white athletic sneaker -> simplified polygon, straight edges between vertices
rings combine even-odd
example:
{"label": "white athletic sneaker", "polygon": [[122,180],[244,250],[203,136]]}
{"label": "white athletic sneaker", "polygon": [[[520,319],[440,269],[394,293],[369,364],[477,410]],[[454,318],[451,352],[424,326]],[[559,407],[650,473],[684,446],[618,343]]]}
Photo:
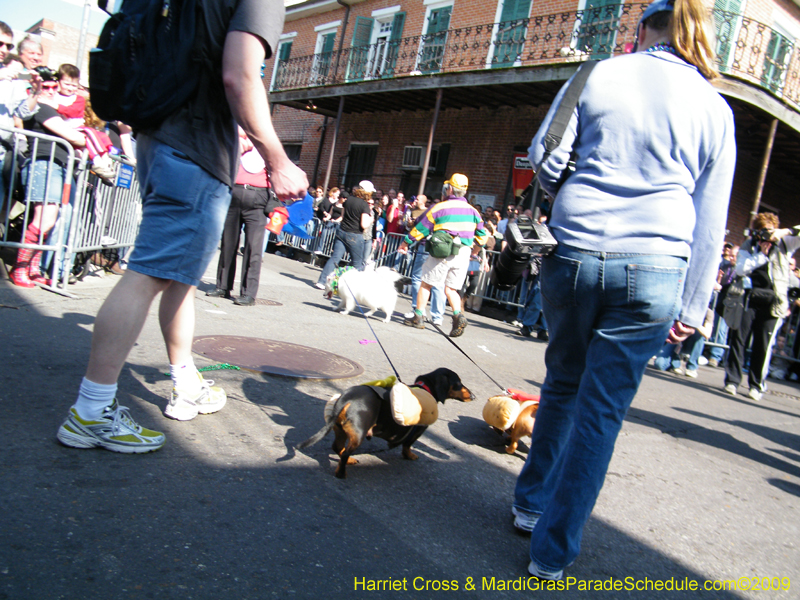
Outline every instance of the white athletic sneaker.
{"label": "white athletic sneaker", "polygon": [[756,401],[760,401],[762,397],[762,392],[758,390],[755,388],[751,388],[748,395],[752,400]]}
{"label": "white athletic sneaker", "polygon": [[165,444],[165,437],[163,433],[143,428],[134,421],[127,407],[120,406],[115,398],[112,404],[104,409],[101,417],[95,420],[85,420],[80,417],[74,407],[70,408],[69,415],[57,432],[57,439],[64,445],[76,448],[93,448],[98,447],[121,453],[144,453],[157,450]]}
{"label": "white athletic sneaker", "polygon": [[219,387],[213,387],[214,380],[205,380],[198,372],[198,377],[202,380],[201,390],[197,395],[193,396],[177,389],[172,389],[170,401],[164,411],[165,415],[176,420],[185,421],[191,420],[199,414],[211,414],[220,410],[226,405],[227,397],[223,389]]}
{"label": "white athletic sneaker", "polygon": [[724,387],[724,391],[729,394],[735,396],[737,393],[737,386],[731,383],[729,384],[728,384]]}
{"label": "white athletic sneaker", "polygon": [[512,507],[512,513],[515,517],[514,522],[514,527],[521,531],[531,533],[539,519],[539,515],[534,515],[520,510],[513,506]]}
{"label": "white athletic sneaker", "polygon": [[563,576],[563,569],[552,571],[545,570],[537,565],[531,560],[528,567],[528,572],[533,576],[541,580],[556,581],[560,581]]}

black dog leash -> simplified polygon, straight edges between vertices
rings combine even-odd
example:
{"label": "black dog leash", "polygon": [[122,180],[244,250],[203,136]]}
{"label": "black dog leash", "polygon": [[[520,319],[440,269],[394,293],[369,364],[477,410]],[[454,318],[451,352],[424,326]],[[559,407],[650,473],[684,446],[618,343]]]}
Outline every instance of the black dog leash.
{"label": "black dog leash", "polygon": [[483,373],[504,392],[506,392],[507,388],[501,385],[485,371],[462,349],[446,334],[442,331],[440,327],[431,321],[429,321],[433,327],[453,345],[457,349],[466,357]]}
{"label": "black dog leash", "polygon": [[346,280],[344,283],[348,288],[361,314],[364,318],[387,360],[394,372],[398,382],[402,382],[399,374],[388,355],[379,338],[371,325],[360,304],[353,293]]}

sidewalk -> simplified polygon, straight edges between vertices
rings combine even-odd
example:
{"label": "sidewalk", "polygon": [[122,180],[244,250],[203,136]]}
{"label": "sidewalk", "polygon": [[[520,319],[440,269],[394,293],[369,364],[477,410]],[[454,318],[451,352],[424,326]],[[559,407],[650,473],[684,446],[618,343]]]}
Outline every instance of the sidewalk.
{"label": "sidewalk", "polygon": [[[157,453],[134,456],[59,446],[54,435],[74,398],[88,358],[93,318],[117,277],[91,277],[69,288],[80,298],[69,299],[38,289],[24,290],[0,280],[0,337],[3,349],[0,395],[3,448],[0,464],[0,599],[86,599],[436,598],[509,598],[545,596],[513,590],[526,582],[527,539],[513,531],[510,508],[515,478],[523,463],[527,438],[516,456],[506,455],[502,441],[481,419],[483,405],[499,388],[433,329],[417,330],[400,324],[410,301],[401,296],[391,323],[369,321],[404,382],[442,365],[455,370],[476,396],[475,403],[448,402],[414,448],[420,459],[411,463],[377,437],[363,445],[344,482],[333,477],[332,436],[301,452],[293,448],[322,427],[325,400],[352,385],[394,373],[378,344],[362,316],[341,316],[314,286],[320,268],[266,254],[258,297],[279,302],[279,306],[242,307],[203,295],[213,285],[214,261],[198,294],[196,334],[258,337],[304,345],[339,354],[362,365],[365,373],[352,380],[306,380],[224,369],[205,374],[227,390],[230,402],[222,412],[179,423],[161,415],[171,386],[155,308],[121,376],[119,399],[143,425],[165,431],[168,443]],[[562,598],[797,598],[800,581],[800,385],[770,381],[761,403],[722,393],[723,370],[701,366],[697,380],[649,370],[625,422],[604,488],[584,534],[582,554],[565,575],[574,579]],[[543,379],[545,342],[518,336],[510,325],[469,313],[470,325],[457,344],[503,386],[537,392]],[[750,587],[791,583],[794,591],[656,591],[652,587],[667,582],[726,580]],[[589,585],[613,585],[616,579],[623,590],[603,593],[584,589]],[[195,356],[199,367],[211,362]]]}

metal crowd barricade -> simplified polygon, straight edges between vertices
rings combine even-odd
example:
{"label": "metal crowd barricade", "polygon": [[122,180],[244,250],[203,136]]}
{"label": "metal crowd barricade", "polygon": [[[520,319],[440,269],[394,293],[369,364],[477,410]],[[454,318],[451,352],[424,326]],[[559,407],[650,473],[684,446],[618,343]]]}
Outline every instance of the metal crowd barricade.
{"label": "metal crowd barricade", "polygon": [[114,163],[115,176],[113,185],[107,185],[87,168],[80,169],[77,174],[76,183],[76,197],[70,234],[65,250],[68,256],[80,253],[89,253],[102,250],[128,248],[133,246],[138,230],[141,218],[141,199],[138,180],[134,166],[127,161],[116,159]]}
{"label": "metal crowd barricade", "polygon": [[[3,228],[0,246],[19,250],[23,248],[39,251],[58,251],[66,240],[65,219],[59,218],[50,232],[41,231],[45,212],[40,210],[38,241],[34,244],[24,242],[29,225],[35,224],[35,203],[27,203],[26,198],[30,197],[34,182],[38,181],[39,173],[27,178],[25,185],[21,185],[22,167],[27,166],[25,156],[37,156],[41,142],[51,142],[49,155],[46,160],[44,198],[47,199],[50,195],[54,172],[63,171],[64,175],[60,193],[61,199],[59,205],[61,214],[66,212],[73,194],[73,169],[75,161],[75,154],[71,144],[62,138],[14,128],[0,127],[3,134],[11,134],[11,142],[6,151],[11,153],[11,164],[10,175],[3,185],[1,211]],[[68,156],[65,166],[56,161],[55,155],[57,146],[63,147]],[[65,295],[70,295],[58,289],[53,281],[49,280],[47,284],[37,281],[40,286]],[[46,159],[40,158],[29,164],[39,163]]]}
{"label": "metal crowd barricade", "polygon": [[[334,239],[339,227],[338,223],[324,223],[315,218],[310,223],[309,232],[312,236],[312,240],[304,240],[296,236],[284,236],[283,243],[291,247],[306,250],[318,255],[330,257],[332,253]],[[396,233],[388,233],[380,240],[376,251],[373,256],[376,266],[386,266],[397,269],[402,274],[410,277],[417,246],[411,247],[407,255],[398,255],[397,250],[405,235]],[[494,303],[500,306],[518,308],[523,306],[525,299],[521,297],[522,289],[521,281],[513,290],[502,291],[491,285],[489,273],[481,273],[475,296]],[[490,267],[501,253],[497,251],[486,251]],[[347,253],[344,260],[349,260]]]}
{"label": "metal crowd barricade", "polygon": [[[71,145],[62,138],[16,129],[10,130],[14,135],[13,157],[10,181],[4,186],[8,202],[4,204],[2,213],[3,233],[0,245],[12,248],[28,248],[53,252],[53,277],[46,284],[37,283],[42,287],[65,296],[75,297],[66,290],[75,255],[99,250],[130,247],[134,243],[141,217],[141,204],[138,181],[132,164],[114,160],[115,179],[113,185],[107,185],[87,167],[85,156],[77,161]],[[58,220],[46,240],[42,233],[38,244],[24,244],[24,237],[33,212],[26,208],[24,199],[29,196],[33,179],[28,179],[23,198],[13,199],[13,193],[18,186],[18,164],[23,154],[23,142],[27,140],[28,150],[27,155],[36,155],[40,140],[53,141],[47,171],[49,188],[51,170],[63,168],[65,174]],[[56,163],[54,157],[56,144],[66,148],[69,159],[63,167]],[[60,287],[55,279],[61,268]]]}

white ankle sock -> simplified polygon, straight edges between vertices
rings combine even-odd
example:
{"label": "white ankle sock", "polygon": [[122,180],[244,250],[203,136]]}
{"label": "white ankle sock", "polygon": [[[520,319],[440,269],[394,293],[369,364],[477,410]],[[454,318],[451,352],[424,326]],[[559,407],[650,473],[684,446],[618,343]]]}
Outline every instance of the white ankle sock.
{"label": "white ankle sock", "polygon": [[78,397],[74,405],[73,405],[81,418],[85,420],[97,420],[102,416],[104,408],[112,404],[116,395],[117,389],[117,384],[106,385],[93,382],[84,377],[81,384]]}
{"label": "white ankle sock", "polygon": [[174,388],[187,393],[198,393],[201,388],[201,381],[198,376],[198,372],[194,364],[193,359],[190,359],[182,364],[174,365],[170,365],[170,371]]}

